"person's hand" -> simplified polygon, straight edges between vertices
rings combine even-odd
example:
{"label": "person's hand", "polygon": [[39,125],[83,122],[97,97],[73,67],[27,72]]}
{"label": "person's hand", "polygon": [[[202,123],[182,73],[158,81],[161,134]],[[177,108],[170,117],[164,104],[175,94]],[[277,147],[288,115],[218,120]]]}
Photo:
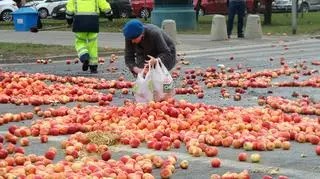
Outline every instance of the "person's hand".
{"label": "person's hand", "polygon": [[111,10],[107,12],[106,11],[105,17],[106,15],[106,19],[107,17],[109,21],[113,21],[113,11]]}
{"label": "person's hand", "polygon": [[69,18],[65,20],[67,20],[68,27],[71,27],[73,22],[73,18]]}
{"label": "person's hand", "polygon": [[152,56],[148,55],[147,55],[150,59],[149,58],[149,62],[148,60],[150,66],[152,66],[158,63],[158,59]]}
{"label": "person's hand", "polygon": [[143,69],[142,68],[134,67],[133,67],[132,71],[137,74],[143,71]]}

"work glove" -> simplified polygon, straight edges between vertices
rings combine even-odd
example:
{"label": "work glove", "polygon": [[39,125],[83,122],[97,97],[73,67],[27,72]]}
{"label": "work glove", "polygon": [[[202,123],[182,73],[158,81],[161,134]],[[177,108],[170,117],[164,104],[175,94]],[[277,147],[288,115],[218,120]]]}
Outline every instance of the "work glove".
{"label": "work glove", "polygon": [[113,21],[113,12],[111,9],[109,12],[108,10],[105,14],[106,18],[108,18],[109,21]]}
{"label": "work glove", "polygon": [[73,18],[69,19],[65,19],[67,20],[67,24],[70,26],[71,26],[73,22]]}

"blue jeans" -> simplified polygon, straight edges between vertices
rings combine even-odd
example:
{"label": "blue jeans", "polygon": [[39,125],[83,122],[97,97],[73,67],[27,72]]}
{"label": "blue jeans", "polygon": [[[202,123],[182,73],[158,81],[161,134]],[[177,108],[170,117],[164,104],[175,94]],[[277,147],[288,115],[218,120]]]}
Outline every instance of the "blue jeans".
{"label": "blue jeans", "polygon": [[243,20],[244,20],[246,4],[245,1],[239,0],[231,0],[231,2],[229,2],[228,11],[228,17],[227,32],[229,37],[232,33],[234,18],[237,13],[238,16],[238,25],[237,27],[238,37],[241,36],[243,36]]}

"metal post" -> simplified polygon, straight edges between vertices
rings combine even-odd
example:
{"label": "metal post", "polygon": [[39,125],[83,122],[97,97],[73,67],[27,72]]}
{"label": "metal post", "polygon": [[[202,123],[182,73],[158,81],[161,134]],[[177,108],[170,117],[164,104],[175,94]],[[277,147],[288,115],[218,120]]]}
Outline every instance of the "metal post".
{"label": "metal post", "polygon": [[297,30],[297,0],[292,0],[292,12],[291,10],[292,14],[292,34],[296,34]]}

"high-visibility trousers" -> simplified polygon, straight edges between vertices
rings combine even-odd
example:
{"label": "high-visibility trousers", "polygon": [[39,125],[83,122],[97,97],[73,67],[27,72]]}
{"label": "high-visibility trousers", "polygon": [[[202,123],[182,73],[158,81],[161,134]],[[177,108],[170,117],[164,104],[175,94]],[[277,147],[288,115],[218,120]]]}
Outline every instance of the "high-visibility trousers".
{"label": "high-visibility trousers", "polygon": [[98,65],[98,33],[86,32],[79,32],[75,33],[76,38],[75,41],[75,46],[79,59],[83,54],[88,53],[90,57],[89,64],[90,65]]}

